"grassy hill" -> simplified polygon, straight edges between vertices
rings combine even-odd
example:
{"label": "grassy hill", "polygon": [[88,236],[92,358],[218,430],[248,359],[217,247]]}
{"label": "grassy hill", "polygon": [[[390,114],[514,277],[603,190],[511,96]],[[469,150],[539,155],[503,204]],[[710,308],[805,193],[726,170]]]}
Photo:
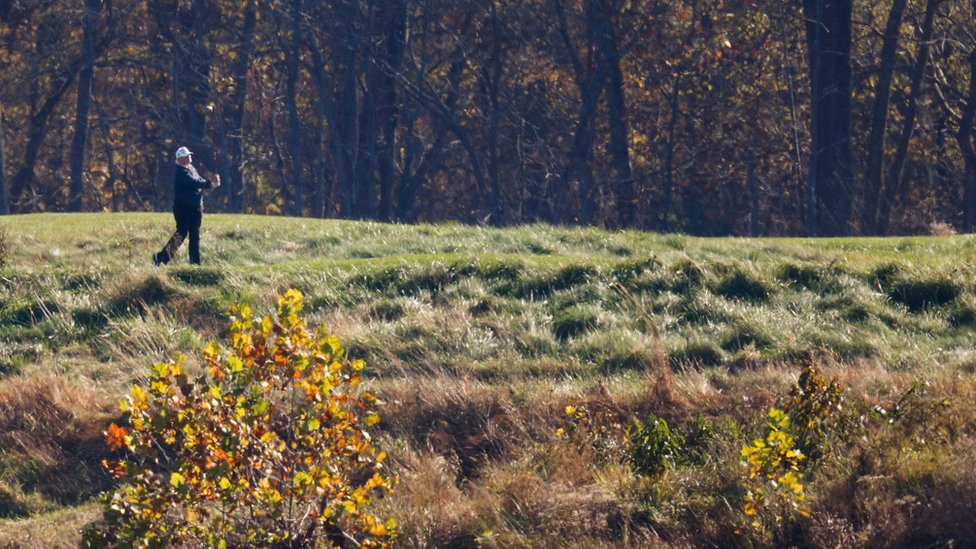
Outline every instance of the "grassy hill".
{"label": "grassy hill", "polygon": [[[93,496],[112,487],[99,465],[106,452],[100,432],[119,416],[117,401],[151,364],[185,352],[190,366],[199,365],[199,348],[226,335],[226,309],[241,301],[267,313],[284,290],[298,287],[306,296],[309,324],[329,326],[355,357],[366,359],[368,375],[386,402],[379,434],[402,480],[394,495],[378,504],[400,522],[402,547],[517,546],[574,547],[751,545],[773,543],[825,546],[976,543],[976,435],[976,239],[968,236],[879,239],[710,239],[537,225],[502,229],[223,215],[205,216],[200,267],[186,265],[184,248],[176,264],[154,269],[149,258],[174,228],[168,214],[45,214],[0,218],[0,546],[73,546],[79,528],[99,515]],[[766,433],[769,408],[788,406],[803,368],[812,366],[840,387],[844,413],[811,415],[822,428],[813,456],[803,465],[804,498],[792,509],[748,513],[745,498],[754,488],[740,450]],[[657,425],[666,420],[670,434],[640,438],[638,425]]]}

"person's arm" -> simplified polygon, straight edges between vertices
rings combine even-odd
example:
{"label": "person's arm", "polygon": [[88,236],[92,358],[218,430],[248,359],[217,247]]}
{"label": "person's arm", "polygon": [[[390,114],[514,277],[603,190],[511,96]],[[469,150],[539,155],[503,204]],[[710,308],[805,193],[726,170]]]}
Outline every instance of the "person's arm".
{"label": "person's arm", "polygon": [[177,169],[176,182],[178,186],[188,189],[209,189],[215,187],[211,181],[199,175],[199,173],[183,167],[178,167]]}

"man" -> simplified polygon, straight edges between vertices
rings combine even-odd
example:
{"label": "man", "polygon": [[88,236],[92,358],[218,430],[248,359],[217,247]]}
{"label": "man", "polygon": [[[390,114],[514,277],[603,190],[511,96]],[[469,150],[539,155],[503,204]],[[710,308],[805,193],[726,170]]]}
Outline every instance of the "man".
{"label": "man", "polygon": [[203,199],[202,189],[215,189],[220,186],[220,178],[217,174],[213,182],[200,176],[196,169],[192,164],[192,153],[186,146],[180,146],[175,153],[176,163],[174,178],[174,201],[173,210],[176,223],[176,231],[161,251],[153,254],[152,259],[154,265],[168,264],[187,236],[189,236],[189,250],[190,264],[200,264],[199,245],[199,234],[202,218]]}

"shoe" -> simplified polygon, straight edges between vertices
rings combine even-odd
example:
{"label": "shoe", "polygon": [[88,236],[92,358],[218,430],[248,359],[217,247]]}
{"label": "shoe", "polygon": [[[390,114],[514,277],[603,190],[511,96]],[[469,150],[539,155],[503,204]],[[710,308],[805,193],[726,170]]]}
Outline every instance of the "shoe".
{"label": "shoe", "polygon": [[152,257],[152,261],[153,265],[158,267],[161,263],[159,256],[160,255],[157,251],[157,253],[153,253]]}

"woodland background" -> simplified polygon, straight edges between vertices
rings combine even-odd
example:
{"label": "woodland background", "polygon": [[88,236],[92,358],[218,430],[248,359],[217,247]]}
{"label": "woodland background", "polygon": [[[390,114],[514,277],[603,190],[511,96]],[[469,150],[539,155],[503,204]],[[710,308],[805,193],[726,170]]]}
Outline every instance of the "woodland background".
{"label": "woodland background", "polygon": [[973,230],[976,225],[976,0],[799,1],[765,0],[264,0],[0,0],[0,212],[168,210],[175,148],[183,143],[195,151],[205,173],[220,173],[225,186],[207,198],[207,210],[409,222],[450,220],[505,225],[533,222],[600,225],[694,234],[781,235],[898,234]]}

